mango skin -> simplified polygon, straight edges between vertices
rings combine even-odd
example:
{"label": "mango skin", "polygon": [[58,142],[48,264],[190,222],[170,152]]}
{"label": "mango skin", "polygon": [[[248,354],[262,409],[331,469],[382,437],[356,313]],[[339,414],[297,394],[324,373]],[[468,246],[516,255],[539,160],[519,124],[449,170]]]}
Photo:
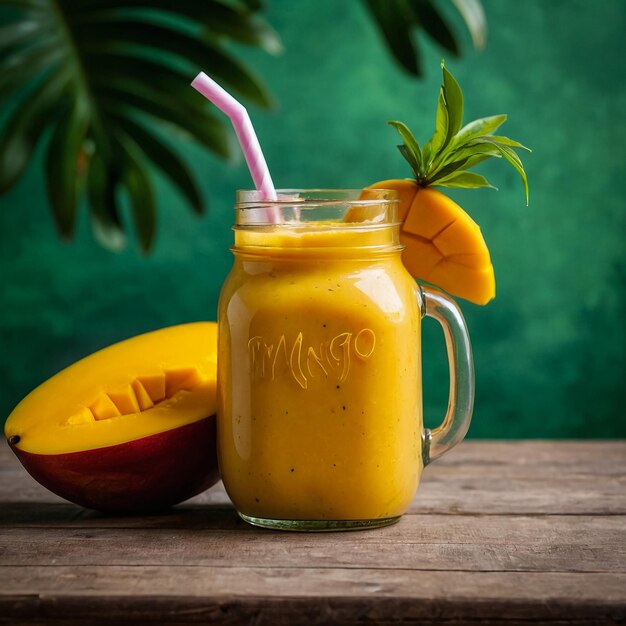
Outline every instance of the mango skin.
{"label": "mango skin", "polygon": [[160,510],[181,502],[211,487],[219,479],[216,448],[216,421],[214,415],[180,427],[124,443],[85,451],[60,454],[35,454],[18,449],[20,445],[9,445],[30,475],[43,486],[65,499],[84,507],[108,513],[136,513]]}

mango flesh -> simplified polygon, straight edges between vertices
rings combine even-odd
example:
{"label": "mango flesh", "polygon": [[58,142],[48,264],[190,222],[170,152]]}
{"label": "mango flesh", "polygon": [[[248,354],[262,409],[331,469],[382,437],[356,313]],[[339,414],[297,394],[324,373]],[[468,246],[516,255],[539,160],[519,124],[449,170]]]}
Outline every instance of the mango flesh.
{"label": "mango flesh", "polygon": [[70,366],[41,385],[20,402],[6,421],[5,435],[15,453],[32,476],[50,490],[77,504],[106,511],[136,511],[163,507],[182,501],[209,487],[218,480],[215,438],[217,345],[217,327],[215,323],[201,322],[171,327],[135,337],[101,350]]}
{"label": "mango flesh", "polygon": [[405,248],[402,257],[404,265],[415,278],[431,283],[447,291],[451,294],[481,305],[485,304],[495,297],[495,276],[489,252],[479,227],[457,203],[437,190],[429,187],[419,187],[413,179],[393,179],[378,182],[368,188],[375,189],[392,189],[397,192],[399,200],[399,218],[402,222],[400,239]]}

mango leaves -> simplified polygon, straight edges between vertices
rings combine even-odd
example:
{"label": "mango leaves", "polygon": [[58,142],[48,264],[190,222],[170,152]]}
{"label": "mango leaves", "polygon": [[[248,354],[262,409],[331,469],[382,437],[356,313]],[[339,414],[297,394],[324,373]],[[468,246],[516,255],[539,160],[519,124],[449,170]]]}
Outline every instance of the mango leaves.
{"label": "mango leaves", "polygon": [[528,205],[528,181],[522,162],[514,149],[530,150],[520,143],[506,137],[492,134],[507,120],[507,115],[498,115],[477,119],[463,126],[463,114],[464,104],[462,91],[456,80],[442,62],[443,81],[440,89],[433,137],[421,148],[406,125],[397,121],[388,122],[400,133],[404,143],[398,147],[400,151],[411,167],[419,185],[424,186],[430,185],[469,188],[487,187],[494,188],[485,177],[467,170],[490,158],[503,158],[519,173],[524,187],[526,201]]}

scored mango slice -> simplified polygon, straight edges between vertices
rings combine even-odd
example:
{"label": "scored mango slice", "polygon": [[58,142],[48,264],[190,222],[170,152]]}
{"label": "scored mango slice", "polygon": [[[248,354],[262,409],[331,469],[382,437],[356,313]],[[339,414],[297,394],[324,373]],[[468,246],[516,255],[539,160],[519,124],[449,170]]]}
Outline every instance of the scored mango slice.
{"label": "scored mango slice", "polygon": [[437,285],[451,294],[481,305],[485,304],[495,297],[495,276],[488,249],[479,227],[459,205],[442,193],[430,187],[420,187],[413,179],[392,179],[375,183],[368,189],[390,189],[396,191],[399,201],[399,218],[402,222],[400,239],[405,248],[402,255],[403,263],[414,278]]}
{"label": "scored mango slice", "polygon": [[89,508],[118,513],[151,511],[178,503],[208,488],[218,480],[216,437],[217,324],[213,322],[195,322],[152,331],[109,346],[69,366],[35,389],[13,411],[5,424],[5,436],[9,445],[32,477],[49,490],[72,502]]}

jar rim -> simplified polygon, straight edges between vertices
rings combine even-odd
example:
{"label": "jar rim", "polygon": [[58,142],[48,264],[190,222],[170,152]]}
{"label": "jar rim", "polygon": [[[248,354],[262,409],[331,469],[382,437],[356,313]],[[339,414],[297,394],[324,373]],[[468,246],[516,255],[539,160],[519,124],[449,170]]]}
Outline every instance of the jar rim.
{"label": "jar rim", "polygon": [[304,208],[313,208],[317,206],[332,206],[350,204],[369,206],[383,203],[387,205],[400,203],[396,189],[374,189],[352,188],[339,189],[327,188],[314,188],[306,189],[292,188],[292,189],[276,189],[277,199],[267,199],[264,192],[259,190],[248,190],[240,189],[236,191],[236,209],[246,209],[277,207],[297,204]]}
{"label": "jar rim", "polygon": [[312,228],[330,225],[348,227],[373,227],[396,225],[399,201],[396,189],[320,189],[284,189],[276,190],[276,199],[266,200],[263,192],[256,190],[238,190],[237,195],[235,228],[274,226],[274,228],[284,226],[291,228],[305,227]]}

